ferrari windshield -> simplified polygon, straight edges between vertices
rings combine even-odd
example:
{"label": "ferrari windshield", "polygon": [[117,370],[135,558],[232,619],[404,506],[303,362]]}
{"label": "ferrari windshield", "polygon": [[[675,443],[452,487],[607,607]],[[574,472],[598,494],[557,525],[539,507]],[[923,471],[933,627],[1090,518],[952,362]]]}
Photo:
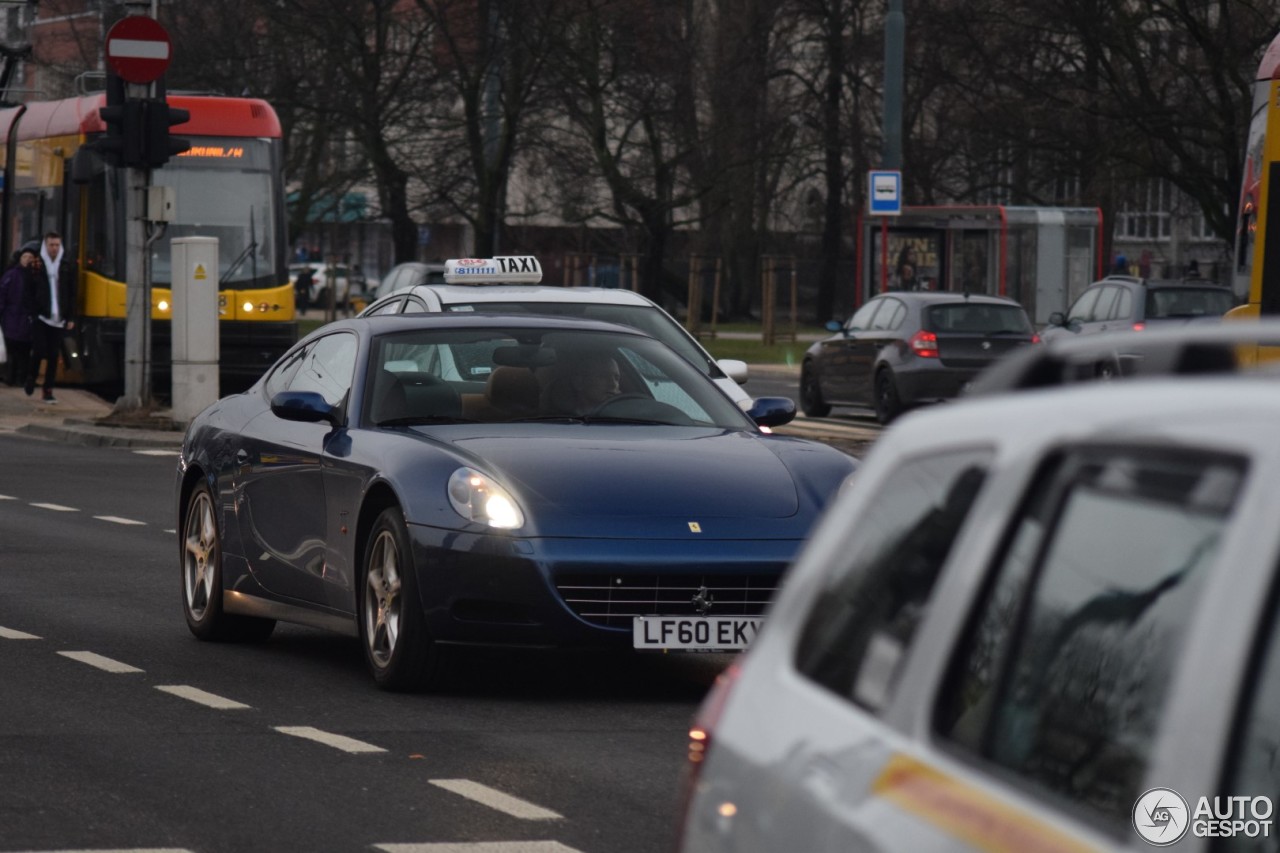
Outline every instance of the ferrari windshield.
{"label": "ferrari windshield", "polygon": [[754,429],[754,424],[710,379],[666,346],[651,338],[621,333],[521,327],[515,328],[421,329],[384,334],[373,341],[365,406],[365,421],[381,426],[460,422],[553,421],[579,423],[629,423]]}

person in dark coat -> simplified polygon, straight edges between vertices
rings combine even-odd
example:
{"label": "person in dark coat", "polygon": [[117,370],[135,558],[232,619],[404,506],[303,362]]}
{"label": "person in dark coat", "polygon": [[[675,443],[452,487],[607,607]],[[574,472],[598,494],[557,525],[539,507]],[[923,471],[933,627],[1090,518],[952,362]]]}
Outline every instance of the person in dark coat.
{"label": "person in dark coat", "polygon": [[0,331],[3,335],[7,356],[7,385],[14,386],[25,380],[29,372],[32,341],[32,325],[31,305],[34,264],[38,252],[32,247],[24,247],[15,256],[15,260],[0,278]]}
{"label": "person in dark coat", "polygon": [[76,292],[76,281],[73,261],[63,249],[61,237],[57,232],[48,232],[39,251],[45,275],[38,276],[34,289],[32,335],[33,346],[31,366],[24,391],[30,396],[34,391],[41,362],[45,363],[43,387],[43,400],[47,403],[57,403],[53,393],[63,336],[75,328]]}

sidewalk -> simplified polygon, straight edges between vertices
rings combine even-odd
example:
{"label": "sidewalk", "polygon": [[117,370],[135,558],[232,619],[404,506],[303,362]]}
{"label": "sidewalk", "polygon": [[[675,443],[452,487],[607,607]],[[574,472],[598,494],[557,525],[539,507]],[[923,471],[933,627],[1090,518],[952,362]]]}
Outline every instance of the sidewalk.
{"label": "sidewalk", "polygon": [[179,449],[184,432],[172,428],[167,412],[129,417],[112,416],[112,406],[100,397],[80,388],[56,388],[55,393],[58,403],[52,404],[43,402],[39,388],[31,397],[26,396],[22,388],[0,384],[0,433],[11,432],[79,445]]}

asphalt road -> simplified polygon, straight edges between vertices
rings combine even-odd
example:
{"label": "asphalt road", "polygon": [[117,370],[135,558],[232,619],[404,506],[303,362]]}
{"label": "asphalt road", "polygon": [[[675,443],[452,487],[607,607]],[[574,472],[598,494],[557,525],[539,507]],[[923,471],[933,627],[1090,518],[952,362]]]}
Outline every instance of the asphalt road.
{"label": "asphalt road", "polygon": [[669,850],[677,818],[688,721],[729,656],[476,653],[460,657],[450,686],[434,694],[393,695],[372,687],[356,640],[285,625],[262,646],[215,645],[194,640],[183,619],[171,494],[175,453],[68,445],[12,434],[0,435],[0,745],[0,851],[132,850],[247,851],[458,851],[522,853],[633,853]]}

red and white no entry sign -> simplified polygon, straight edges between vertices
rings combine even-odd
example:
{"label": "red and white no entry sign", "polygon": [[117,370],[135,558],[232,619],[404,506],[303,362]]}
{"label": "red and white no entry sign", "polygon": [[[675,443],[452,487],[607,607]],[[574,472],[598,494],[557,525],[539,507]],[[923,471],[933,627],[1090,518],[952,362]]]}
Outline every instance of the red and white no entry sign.
{"label": "red and white no entry sign", "polygon": [[172,50],[169,34],[163,26],[153,18],[142,16],[128,16],[115,23],[107,33],[105,44],[106,61],[113,71],[123,80],[133,83],[150,83],[164,74],[170,63]]}

